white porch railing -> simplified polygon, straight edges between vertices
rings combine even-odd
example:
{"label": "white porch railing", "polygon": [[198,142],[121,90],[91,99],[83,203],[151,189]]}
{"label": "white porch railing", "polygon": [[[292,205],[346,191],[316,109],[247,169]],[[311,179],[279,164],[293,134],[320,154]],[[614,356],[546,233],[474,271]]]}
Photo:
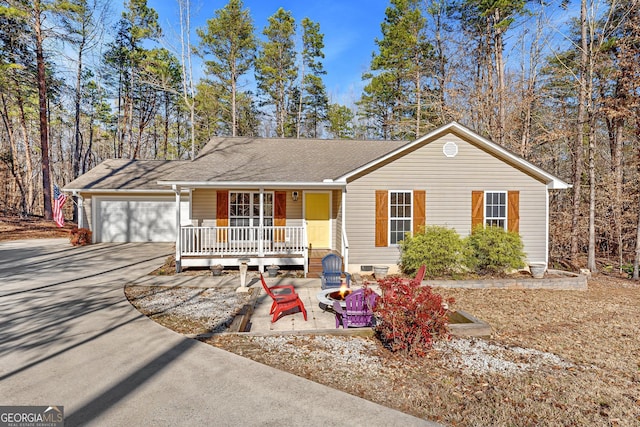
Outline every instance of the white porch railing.
{"label": "white porch railing", "polygon": [[181,255],[186,256],[239,257],[285,255],[301,255],[306,256],[306,234],[304,226],[268,226],[260,227],[240,226],[218,227],[207,226],[199,227],[188,226],[180,228],[181,237]]}

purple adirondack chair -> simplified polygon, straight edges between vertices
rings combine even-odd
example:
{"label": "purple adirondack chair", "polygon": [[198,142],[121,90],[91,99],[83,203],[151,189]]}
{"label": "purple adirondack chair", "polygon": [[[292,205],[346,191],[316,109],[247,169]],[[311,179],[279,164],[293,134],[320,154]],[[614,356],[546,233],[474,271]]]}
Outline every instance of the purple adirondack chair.
{"label": "purple adirondack chair", "polygon": [[373,323],[373,311],[378,295],[374,292],[369,290],[365,293],[365,289],[358,289],[345,297],[345,307],[343,308],[339,301],[334,301],[333,306],[336,318],[336,329],[342,325],[343,328],[356,327],[370,327]]}

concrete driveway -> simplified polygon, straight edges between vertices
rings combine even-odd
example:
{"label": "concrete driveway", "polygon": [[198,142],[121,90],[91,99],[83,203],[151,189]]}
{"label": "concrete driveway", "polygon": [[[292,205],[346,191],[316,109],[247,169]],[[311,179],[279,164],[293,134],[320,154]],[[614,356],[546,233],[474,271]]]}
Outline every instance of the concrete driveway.
{"label": "concrete driveway", "polygon": [[[182,336],[158,325],[140,314],[125,300],[123,285],[143,276],[160,265],[172,249],[169,244],[102,244],[72,249],[66,239],[51,239],[7,242],[0,242],[0,405],[64,405],[66,425],[91,425],[110,426],[133,425],[212,425],[221,426],[252,425],[322,425],[379,426],[400,425],[435,425],[430,423],[263,365]],[[337,401],[343,411],[329,414]]]}

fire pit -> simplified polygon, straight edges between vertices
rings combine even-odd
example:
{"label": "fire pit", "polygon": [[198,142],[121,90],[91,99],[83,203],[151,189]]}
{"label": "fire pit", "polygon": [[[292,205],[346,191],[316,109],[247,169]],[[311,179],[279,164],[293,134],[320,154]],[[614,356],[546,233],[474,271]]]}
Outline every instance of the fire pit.
{"label": "fire pit", "polygon": [[333,305],[334,301],[339,301],[342,307],[346,307],[345,298],[348,295],[353,291],[345,287],[342,287],[338,289],[334,288],[326,289],[321,291],[317,294],[317,298],[319,302],[320,308],[324,310],[332,310]]}

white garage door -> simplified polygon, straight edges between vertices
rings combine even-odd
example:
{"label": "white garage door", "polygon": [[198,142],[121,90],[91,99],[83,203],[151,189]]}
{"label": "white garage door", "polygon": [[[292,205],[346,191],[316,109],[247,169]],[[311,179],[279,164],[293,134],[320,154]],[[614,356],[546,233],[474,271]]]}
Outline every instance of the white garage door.
{"label": "white garage door", "polygon": [[[95,234],[96,232],[96,242],[175,242],[176,226],[175,198],[169,197],[129,197],[125,198],[96,198]],[[188,201],[181,201],[181,220],[182,224],[189,223],[189,206]]]}

